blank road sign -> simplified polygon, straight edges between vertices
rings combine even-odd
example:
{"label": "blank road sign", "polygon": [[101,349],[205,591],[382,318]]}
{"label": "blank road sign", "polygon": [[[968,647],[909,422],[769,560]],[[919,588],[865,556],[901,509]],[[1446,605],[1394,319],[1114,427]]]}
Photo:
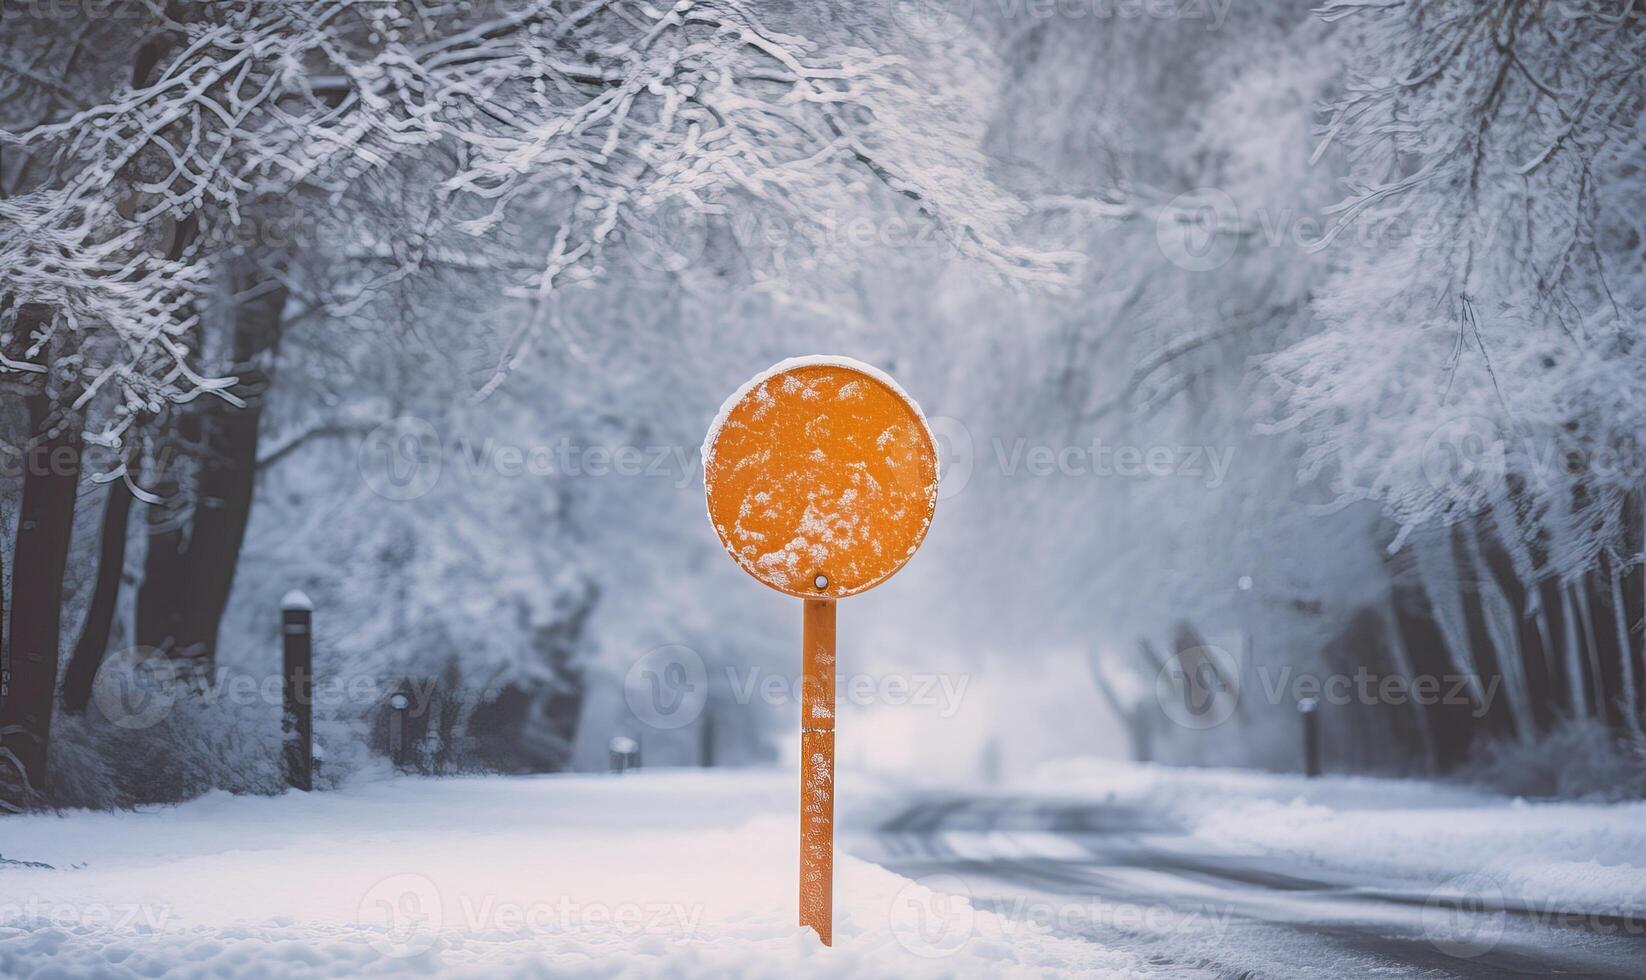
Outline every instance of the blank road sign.
{"label": "blank road sign", "polygon": [[937,461],[934,440],[917,407],[890,378],[868,366],[848,359],[815,357],[785,361],[749,382],[727,402],[704,444],[704,461],[709,517],[723,545],[747,572],[771,588],[801,598],[839,598],[863,592],[890,577],[913,556],[929,528],[937,498]]}

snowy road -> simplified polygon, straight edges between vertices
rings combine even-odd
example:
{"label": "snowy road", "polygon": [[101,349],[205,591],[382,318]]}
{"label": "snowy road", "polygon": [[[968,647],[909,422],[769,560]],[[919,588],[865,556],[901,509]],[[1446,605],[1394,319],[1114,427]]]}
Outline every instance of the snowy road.
{"label": "snowy road", "polygon": [[[1602,915],[1575,915],[1556,904],[1505,902],[1489,888],[1443,887],[1333,878],[1317,866],[1213,848],[1164,822],[1160,811],[1123,802],[1101,804],[1030,797],[936,795],[912,802],[881,824],[878,835],[856,839],[851,850],[929,888],[901,917],[904,944],[937,958],[973,942],[972,909],[988,909],[1013,928],[1080,937],[1129,954],[1169,975],[1266,978],[1340,976],[1487,977],[1510,975],[1638,978],[1646,958],[1646,941],[1636,920]],[[945,900],[958,893],[967,903]]]}

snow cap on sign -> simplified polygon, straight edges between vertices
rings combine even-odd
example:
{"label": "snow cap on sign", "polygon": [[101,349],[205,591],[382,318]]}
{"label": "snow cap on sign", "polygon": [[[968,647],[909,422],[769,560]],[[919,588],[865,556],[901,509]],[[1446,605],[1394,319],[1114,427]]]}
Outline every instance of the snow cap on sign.
{"label": "snow cap on sign", "polygon": [[909,405],[933,448],[937,444],[926,418],[918,403],[890,376],[874,366],[846,356],[834,355],[806,355],[786,359],[759,373],[743,384],[724,402],[710,425],[700,449],[703,466],[706,473],[712,460],[715,443],[731,412],[751,391],[775,376],[801,367],[830,366],[841,367],[862,373],[883,384]]}

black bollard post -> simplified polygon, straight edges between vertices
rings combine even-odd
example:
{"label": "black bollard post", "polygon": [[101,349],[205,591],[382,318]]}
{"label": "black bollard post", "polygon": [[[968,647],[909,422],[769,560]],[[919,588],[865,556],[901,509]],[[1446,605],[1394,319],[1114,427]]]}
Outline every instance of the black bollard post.
{"label": "black bollard post", "polygon": [[396,692],[389,698],[388,739],[391,762],[398,769],[405,769],[408,764],[408,748],[405,736],[406,714],[410,704],[410,697],[405,692]]}
{"label": "black bollard post", "polygon": [[1310,778],[1318,777],[1321,773],[1320,741],[1319,722],[1316,698],[1304,698],[1298,702],[1297,707],[1301,717],[1304,743],[1303,750],[1305,775]]}
{"label": "black bollard post", "polygon": [[302,591],[292,589],[282,600],[283,666],[283,749],[282,756],[284,773],[288,786],[305,791],[312,791],[313,761],[312,687],[313,675],[312,648],[312,603]]}

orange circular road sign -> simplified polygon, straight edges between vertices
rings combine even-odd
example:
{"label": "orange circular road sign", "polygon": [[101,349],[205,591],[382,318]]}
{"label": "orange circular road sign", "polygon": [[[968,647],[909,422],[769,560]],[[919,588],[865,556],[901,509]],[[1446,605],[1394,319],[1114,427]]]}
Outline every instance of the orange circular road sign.
{"label": "orange circular road sign", "polygon": [[839,598],[863,592],[892,576],[913,556],[928,530],[937,500],[938,472],[935,442],[917,405],[884,373],[848,358],[812,357],[785,360],[747,383],[724,405],[703,446],[709,518],[725,548],[747,572],[773,589],[801,598]]}

